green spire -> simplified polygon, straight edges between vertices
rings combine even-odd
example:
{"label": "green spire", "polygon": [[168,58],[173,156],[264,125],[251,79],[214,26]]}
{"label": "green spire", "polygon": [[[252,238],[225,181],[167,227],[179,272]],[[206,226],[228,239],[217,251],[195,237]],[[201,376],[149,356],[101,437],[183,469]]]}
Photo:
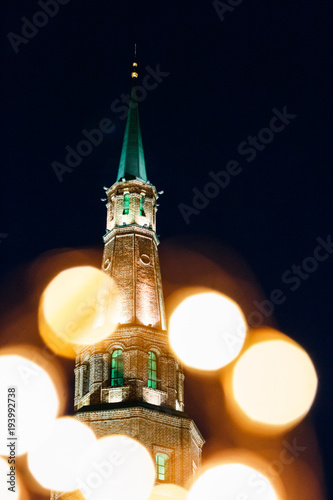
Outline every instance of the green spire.
{"label": "green spire", "polygon": [[[117,178],[117,182],[123,179],[130,180],[137,178],[144,181],[147,181],[147,177],[145,163],[141,132],[139,119],[138,104],[136,97],[135,86],[138,75],[137,70],[137,63],[133,62],[132,81],[132,86],[130,102],[124,138],[121,155]],[[136,55],[136,45],[135,47],[135,57]]]}

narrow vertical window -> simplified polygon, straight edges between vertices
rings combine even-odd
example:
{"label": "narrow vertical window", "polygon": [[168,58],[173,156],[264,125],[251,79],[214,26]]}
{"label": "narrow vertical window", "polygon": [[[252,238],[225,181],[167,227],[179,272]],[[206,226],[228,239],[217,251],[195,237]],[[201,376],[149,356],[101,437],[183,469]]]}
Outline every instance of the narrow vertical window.
{"label": "narrow vertical window", "polygon": [[148,361],[148,387],[152,388],[157,389],[158,385],[157,372],[157,357],[155,353],[150,351],[148,354],[149,354]]}
{"label": "narrow vertical window", "polygon": [[118,349],[114,351],[113,351],[111,359],[111,387],[115,387],[122,386],[123,384],[123,354],[122,350]]}
{"label": "narrow vertical window", "polygon": [[90,380],[90,366],[88,362],[86,362],[84,363],[85,369],[83,373],[83,395],[87,394],[89,392]]}
{"label": "narrow vertical window", "polygon": [[129,214],[129,194],[125,194],[124,196],[123,205],[123,214],[125,215]]}
{"label": "narrow vertical window", "polygon": [[140,214],[141,216],[145,216],[144,207],[145,197],[143,196],[141,196],[140,201]]}
{"label": "narrow vertical window", "polygon": [[168,463],[169,457],[165,454],[161,453],[157,453],[156,456],[156,477],[158,481],[166,481],[167,479],[167,473]]}

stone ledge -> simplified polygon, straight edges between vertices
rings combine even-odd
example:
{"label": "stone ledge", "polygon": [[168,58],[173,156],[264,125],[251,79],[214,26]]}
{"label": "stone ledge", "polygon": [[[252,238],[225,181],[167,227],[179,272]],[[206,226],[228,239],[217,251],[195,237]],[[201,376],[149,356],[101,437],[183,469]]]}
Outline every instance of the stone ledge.
{"label": "stone ledge", "polygon": [[94,405],[88,405],[81,408],[75,412],[75,415],[83,413],[93,412],[114,410],[139,407],[162,413],[168,414],[182,418],[191,420],[189,416],[184,412],[179,411],[169,407],[153,405],[153,404],[143,401],[125,401],[127,402],[110,403],[106,403]]}

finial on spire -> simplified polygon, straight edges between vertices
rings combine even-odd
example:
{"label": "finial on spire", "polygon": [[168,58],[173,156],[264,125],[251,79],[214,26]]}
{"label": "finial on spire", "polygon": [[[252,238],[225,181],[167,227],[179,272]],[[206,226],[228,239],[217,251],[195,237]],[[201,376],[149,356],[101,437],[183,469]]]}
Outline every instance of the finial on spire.
{"label": "finial on spire", "polygon": [[134,51],[134,55],[135,61],[133,63],[133,70],[131,74],[132,78],[138,78],[137,65],[138,67],[136,60],[136,53],[137,51],[136,44],[135,42]]}
{"label": "finial on spire", "polygon": [[[132,76],[132,81],[131,98],[129,106],[123,144],[120,161],[117,178],[117,182],[125,182],[129,180],[138,179],[144,182],[148,182],[147,177],[141,132],[139,120],[139,115],[137,94],[136,79],[138,78],[136,57],[135,58],[133,63]],[[134,57],[136,54],[136,43],[134,49]]]}

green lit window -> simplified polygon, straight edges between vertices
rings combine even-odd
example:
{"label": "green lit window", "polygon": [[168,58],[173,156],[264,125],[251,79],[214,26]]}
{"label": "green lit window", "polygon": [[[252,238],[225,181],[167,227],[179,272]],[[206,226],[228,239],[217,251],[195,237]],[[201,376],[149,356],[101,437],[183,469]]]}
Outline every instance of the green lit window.
{"label": "green lit window", "polygon": [[122,386],[123,384],[123,354],[122,350],[118,349],[114,351],[113,351],[111,359],[111,387],[115,387]]}
{"label": "green lit window", "polygon": [[158,481],[166,481],[167,479],[167,469],[169,457],[166,455],[162,453],[157,453],[156,456],[156,477]]}
{"label": "green lit window", "polygon": [[144,205],[145,199],[143,195],[140,199],[140,214],[141,216],[145,216],[144,207]]}
{"label": "green lit window", "polygon": [[148,387],[152,388],[157,389],[158,385],[157,374],[157,357],[155,353],[153,352],[149,352],[148,363]]}
{"label": "green lit window", "polygon": [[123,214],[127,215],[128,213],[129,215],[129,194],[125,194],[124,196],[123,207]]}

